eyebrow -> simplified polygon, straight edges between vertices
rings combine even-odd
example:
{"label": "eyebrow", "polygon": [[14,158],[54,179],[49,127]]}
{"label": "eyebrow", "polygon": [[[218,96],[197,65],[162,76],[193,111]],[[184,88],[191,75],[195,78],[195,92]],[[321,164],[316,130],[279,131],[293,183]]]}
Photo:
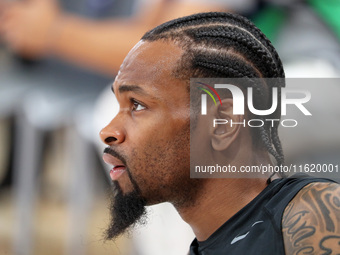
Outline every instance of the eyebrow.
{"label": "eyebrow", "polygon": [[[123,85],[118,88],[119,93],[129,92],[130,91],[142,93],[144,94],[144,93],[143,89],[136,85]],[[113,93],[115,93],[112,85],[111,88],[111,89]]]}
{"label": "eyebrow", "polygon": [[[141,95],[151,97],[149,98],[155,99],[159,99],[153,95],[148,94],[147,92],[140,87],[136,85],[120,85],[118,89],[119,93],[130,92],[134,92]],[[111,88],[111,89],[113,93],[115,93],[112,85]]]}

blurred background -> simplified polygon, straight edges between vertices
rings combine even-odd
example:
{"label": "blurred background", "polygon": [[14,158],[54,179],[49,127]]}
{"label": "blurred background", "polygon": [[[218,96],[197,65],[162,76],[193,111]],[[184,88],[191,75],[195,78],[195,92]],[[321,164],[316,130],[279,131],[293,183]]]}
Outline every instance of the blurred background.
{"label": "blurred background", "polygon": [[[112,119],[118,110],[114,97],[109,88],[126,54],[147,30],[170,19],[203,11],[230,11],[240,13],[255,22],[273,42],[283,60],[287,77],[339,78],[340,61],[340,1],[330,0],[171,0],[0,0],[0,254],[73,254],[114,254],[133,255],[186,254],[193,236],[189,227],[184,224],[171,205],[166,204],[150,207],[149,225],[140,227],[128,236],[123,236],[115,242],[103,242],[103,232],[108,222],[108,190],[110,183],[107,170],[100,159],[104,146],[100,141],[98,134],[101,128]],[[313,140],[321,130],[315,129],[310,132],[299,131],[293,135],[282,129],[282,139],[288,162],[298,162],[314,160],[338,160],[340,155],[340,136],[335,129],[325,131],[327,139]],[[327,97],[330,103],[322,109],[336,116],[327,122],[329,126],[338,127],[340,119],[337,96],[340,91],[336,85]],[[316,87],[314,94],[322,93],[322,87]],[[320,144],[324,153],[320,155]]]}

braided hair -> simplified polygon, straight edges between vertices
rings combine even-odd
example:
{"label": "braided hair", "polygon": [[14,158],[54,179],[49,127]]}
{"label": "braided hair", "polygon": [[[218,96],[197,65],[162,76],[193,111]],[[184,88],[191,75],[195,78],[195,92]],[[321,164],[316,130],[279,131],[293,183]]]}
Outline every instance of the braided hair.
{"label": "braided hair", "polygon": [[[175,76],[189,81],[190,78],[244,78],[250,80],[254,90],[254,106],[256,105],[257,109],[268,109],[271,103],[272,93],[272,87],[284,87],[284,79],[285,75],[281,61],[276,51],[269,40],[266,37],[255,25],[245,18],[239,15],[235,14],[220,12],[211,12],[207,13],[201,13],[169,21],[147,32],[141,39],[146,41],[169,40],[177,44],[185,50],[174,73]],[[273,155],[279,165],[284,164],[284,158],[282,149],[278,134],[278,128],[279,122],[274,122],[271,126],[267,123],[256,130],[255,140],[260,140],[260,144],[265,147],[268,152]],[[280,89],[278,89],[278,107],[271,117],[279,120],[281,114]],[[266,82],[266,84],[251,81],[257,78],[276,78],[274,82]],[[264,116],[255,116],[259,119],[264,120]]]}

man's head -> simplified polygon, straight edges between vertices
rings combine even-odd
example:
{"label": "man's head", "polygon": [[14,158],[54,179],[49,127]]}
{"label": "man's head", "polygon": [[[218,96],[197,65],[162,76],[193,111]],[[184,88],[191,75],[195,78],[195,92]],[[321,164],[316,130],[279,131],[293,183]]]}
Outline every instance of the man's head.
{"label": "man's head", "polygon": [[[101,132],[101,138],[109,147],[105,150],[104,160],[115,167],[110,172],[116,190],[112,208],[113,221],[107,232],[107,238],[113,238],[122,232],[145,214],[144,205],[168,201],[179,207],[185,207],[197,202],[204,180],[190,179],[190,109],[189,80],[193,77],[213,77],[246,78],[266,77],[271,78],[284,77],[282,65],[276,52],[268,40],[252,23],[237,15],[222,13],[202,13],[167,22],[146,33],[141,40],[129,53],[123,63],[113,85],[113,90],[120,105],[119,113]],[[265,127],[260,130],[258,135],[262,145],[281,163],[283,158],[276,128]],[[269,88],[259,87],[260,98],[257,103],[264,108],[271,102]]]}

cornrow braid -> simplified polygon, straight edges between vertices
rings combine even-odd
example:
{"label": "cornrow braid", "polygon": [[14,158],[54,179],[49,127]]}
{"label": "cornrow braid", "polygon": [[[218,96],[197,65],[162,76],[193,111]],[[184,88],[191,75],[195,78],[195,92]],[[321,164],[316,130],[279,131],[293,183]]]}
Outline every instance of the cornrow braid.
{"label": "cornrow braid", "polygon": [[[275,63],[271,56],[271,53],[262,46],[255,42],[253,38],[249,37],[249,33],[245,31],[240,30],[234,27],[219,27],[215,29],[211,28],[199,29],[196,40],[203,40],[207,38],[209,40],[215,40],[217,45],[220,44],[225,47],[234,47],[238,48],[239,52],[257,66],[261,72],[266,77],[274,77],[278,75],[277,68]],[[262,65],[263,61],[268,63],[266,65]]]}
{"label": "cornrow braid", "polygon": [[[285,76],[282,63],[275,49],[265,35],[251,22],[247,19],[239,15],[230,13],[218,12],[210,12],[196,14],[167,22],[147,32],[141,39],[146,41],[167,40],[174,42],[185,50],[179,62],[176,70],[174,70],[174,75],[189,81],[189,78],[243,78],[247,80],[248,87],[251,86],[254,90],[254,106],[258,109],[267,109],[271,105],[272,93],[272,88],[277,86],[279,95],[278,108],[269,116],[274,119],[280,119],[281,113],[280,92],[280,88],[285,86],[284,78]],[[258,119],[263,120],[266,124],[256,130],[255,141],[257,138],[270,154],[273,155],[279,165],[284,164],[284,158],[282,149],[278,134],[278,123],[276,122],[271,126],[265,122],[263,116],[256,116]],[[276,78],[269,82],[265,82],[265,84],[255,81],[256,78]],[[243,89],[247,88],[242,84],[238,84]]]}

